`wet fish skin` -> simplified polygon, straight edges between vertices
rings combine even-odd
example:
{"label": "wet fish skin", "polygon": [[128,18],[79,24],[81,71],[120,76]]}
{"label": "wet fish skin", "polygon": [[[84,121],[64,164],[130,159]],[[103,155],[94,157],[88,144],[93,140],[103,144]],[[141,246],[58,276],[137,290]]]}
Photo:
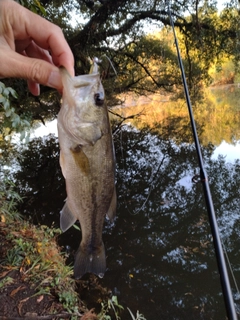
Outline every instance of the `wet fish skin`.
{"label": "wet fish skin", "polygon": [[72,226],[76,220],[80,221],[82,233],[82,239],[78,250],[75,257],[74,270],[74,274],[75,278],[81,278],[85,273],[89,272],[94,273],[101,277],[105,274],[106,262],[104,245],[102,239],[102,231],[106,213],[110,219],[113,220],[116,212],[115,169],[115,162],[114,149],[108,115],[107,105],[104,102],[104,90],[97,70],[97,66],[93,66],[93,73],[72,78],[65,69],[61,69],[63,88],[62,106],[58,116],[58,132],[60,148],[60,163],[63,175],[66,183],[67,197],[66,202],[62,210],[60,218],[60,226],[63,232]]}

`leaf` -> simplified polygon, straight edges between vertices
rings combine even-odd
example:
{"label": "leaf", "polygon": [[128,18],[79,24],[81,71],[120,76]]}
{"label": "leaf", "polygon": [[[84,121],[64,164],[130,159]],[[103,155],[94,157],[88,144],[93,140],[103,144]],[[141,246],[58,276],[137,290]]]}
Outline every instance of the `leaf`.
{"label": "leaf", "polygon": [[37,299],[37,303],[39,303],[43,300],[44,296],[42,295]]}
{"label": "leaf", "polygon": [[26,137],[25,138],[25,142],[28,143],[30,139],[30,133],[27,133]]}
{"label": "leaf", "polygon": [[10,108],[10,104],[9,100],[5,98],[5,101],[3,103],[4,110],[6,110]]}
{"label": "leaf", "polygon": [[5,87],[5,84],[2,82],[0,82],[0,93],[2,94],[3,91]]}
{"label": "leaf", "polygon": [[10,86],[8,89],[11,94],[14,98],[18,98],[17,92],[12,88]]}
{"label": "leaf", "polygon": [[116,305],[118,305],[118,301],[117,296],[112,296],[112,302]]}
{"label": "leaf", "polygon": [[118,302],[117,296],[112,296],[112,300],[111,298],[112,302],[112,304],[116,306],[116,307],[120,309],[124,309]]}
{"label": "leaf", "polygon": [[133,320],[135,320],[135,318],[133,314],[129,308],[127,307],[128,310]]}
{"label": "leaf", "polygon": [[73,226],[76,230],[81,231],[80,227],[75,224],[73,224]]}
{"label": "leaf", "polygon": [[0,288],[2,288],[6,285],[10,284],[15,281],[14,280],[12,277],[7,276],[7,277],[1,280],[0,283]]}
{"label": "leaf", "polygon": [[25,289],[27,287],[23,285],[21,286],[20,286],[17,288],[11,291],[10,296],[12,297],[21,290]]}
{"label": "leaf", "polygon": [[22,141],[25,137],[26,134],[25,131],[22,131],[20,135],[20,140]]}
{"label": "leaf", "polygon": [[7,117],[10,117],[12,113],[12,109],[8,109],[5,113],[6,118]]}
{"label": "leaf", "polygon": [[36,5],[40,11],[44,16],[46,16],[46,12],[45,8],[41,5],[40,1],[36,0],[34,1]]}
{"label": "leaf", "polygon": [[16,128],[16,127],[20,125],[21,121],[19,115],[18,116],[15,112],[12,116],[12,120],[11,118],[12,122],[12,126]]}
{"label": "leaf", "polygon": [[9,95],[9,91],[10,93],[9,88],[5,88],[3,91],[3,95],[8,97]]}
{"label": "leaf", "polygon": [[6,98],[4,96],[0,95],[0,103],[4,103],[6,100]]}
{"label": "leaf", "polygon": [[25,119],[23,119],[22,122],[23,125],[26,126],[30,127],[30,122]]}

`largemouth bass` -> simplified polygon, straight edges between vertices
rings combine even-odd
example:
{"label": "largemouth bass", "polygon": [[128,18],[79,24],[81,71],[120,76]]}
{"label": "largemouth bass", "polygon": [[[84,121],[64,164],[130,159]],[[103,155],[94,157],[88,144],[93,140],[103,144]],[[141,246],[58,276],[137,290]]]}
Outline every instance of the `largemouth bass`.
{"label": "largemouth bass", "polygon": [[60,163],[63,175],[66,183],[67,197],[66,202],[61,212],[60,219],[60,226],[63,232],[70,228],[76,220],[80,221],[82,236],[81,242],[78,250],[75,256],[74,271],[75,278],[81,278],[86,272],[96,273],[99,277],[103,277],[106,267],[106,262],[104,245],[102,239],[102,231],[106,213],[110,219],[113,220],[116,210],[115,171],[115,163],[114,148],[106,103],[104,89],[101,82],[97,63],[94,61],[90,74],[82,75],[72,78],[64,68],[61,68],[63,87],[63,92],[61,109],[58,115],[58,135],[60,147]]}

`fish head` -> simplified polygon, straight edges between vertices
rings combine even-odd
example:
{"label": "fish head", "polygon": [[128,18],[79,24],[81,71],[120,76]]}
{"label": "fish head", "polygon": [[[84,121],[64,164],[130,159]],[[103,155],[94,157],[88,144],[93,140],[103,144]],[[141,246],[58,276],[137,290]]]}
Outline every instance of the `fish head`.
{"label": "fish head", "polygon": [[71,77],[65,68],[60,68],[62,77],[63,89],[62,104],[58,119],[58,123],[64,130],[66,134],[74,140],[74,143],[78,143],[80,145],[93,145],[108,130],[108,127],[105,122],[108,121],[107,108],[105,101],[105,92],[98,72],[94,72],[90,74],[82,75],[75,77]]}

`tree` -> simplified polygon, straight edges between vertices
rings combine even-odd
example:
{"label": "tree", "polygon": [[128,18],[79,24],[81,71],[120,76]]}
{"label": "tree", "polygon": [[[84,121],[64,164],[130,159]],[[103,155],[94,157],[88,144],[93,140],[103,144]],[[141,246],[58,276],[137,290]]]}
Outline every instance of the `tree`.
{"label": "tree", "polygon": [[[173,92],[178,94],[182,92],[181,78],[176,57],[174,42],[169,27],[170,23],[168,11],[169,4],[178,35],[190,90],[192,97],[199,98],[199,91],[203,85],[209,81],[208,70],[211,64],[221,60],[222,55],[227,53],[238,60],[238,55],[235,44],[239,34],[238,11],[231,5],[218,15],[215,1],[200,1],[186,0],[169,3],[162,0],[131,0],[43,0],[42,5],[36,0],[29,1],[19,0],[23,4],[45,16],[62,28],[74,54],[76,63],[75,68],[77,75],[89,72],[89,57],[97,56],[103,60],[102,67],[102,76],[109,107],[120,103],[119,94],[125,92],[133,92],[140,95],[162,91]],[[24,81],[8,79],[3,82],[9,87],[14,87],[18,94],[18,103],[15,108],[18,115],[28,114],[28,121],[42,121],[56,117],[60,107],[60,96],[54,91],[48,88],[43,88],[41,96],[37,98],[31,96],[24,86]],[[159,36],[153,36],[151,30],[152,25],[159,32]],[[116,78],[111,63],[118,74]],[[77,22],[73,25],[73,16]]]}

